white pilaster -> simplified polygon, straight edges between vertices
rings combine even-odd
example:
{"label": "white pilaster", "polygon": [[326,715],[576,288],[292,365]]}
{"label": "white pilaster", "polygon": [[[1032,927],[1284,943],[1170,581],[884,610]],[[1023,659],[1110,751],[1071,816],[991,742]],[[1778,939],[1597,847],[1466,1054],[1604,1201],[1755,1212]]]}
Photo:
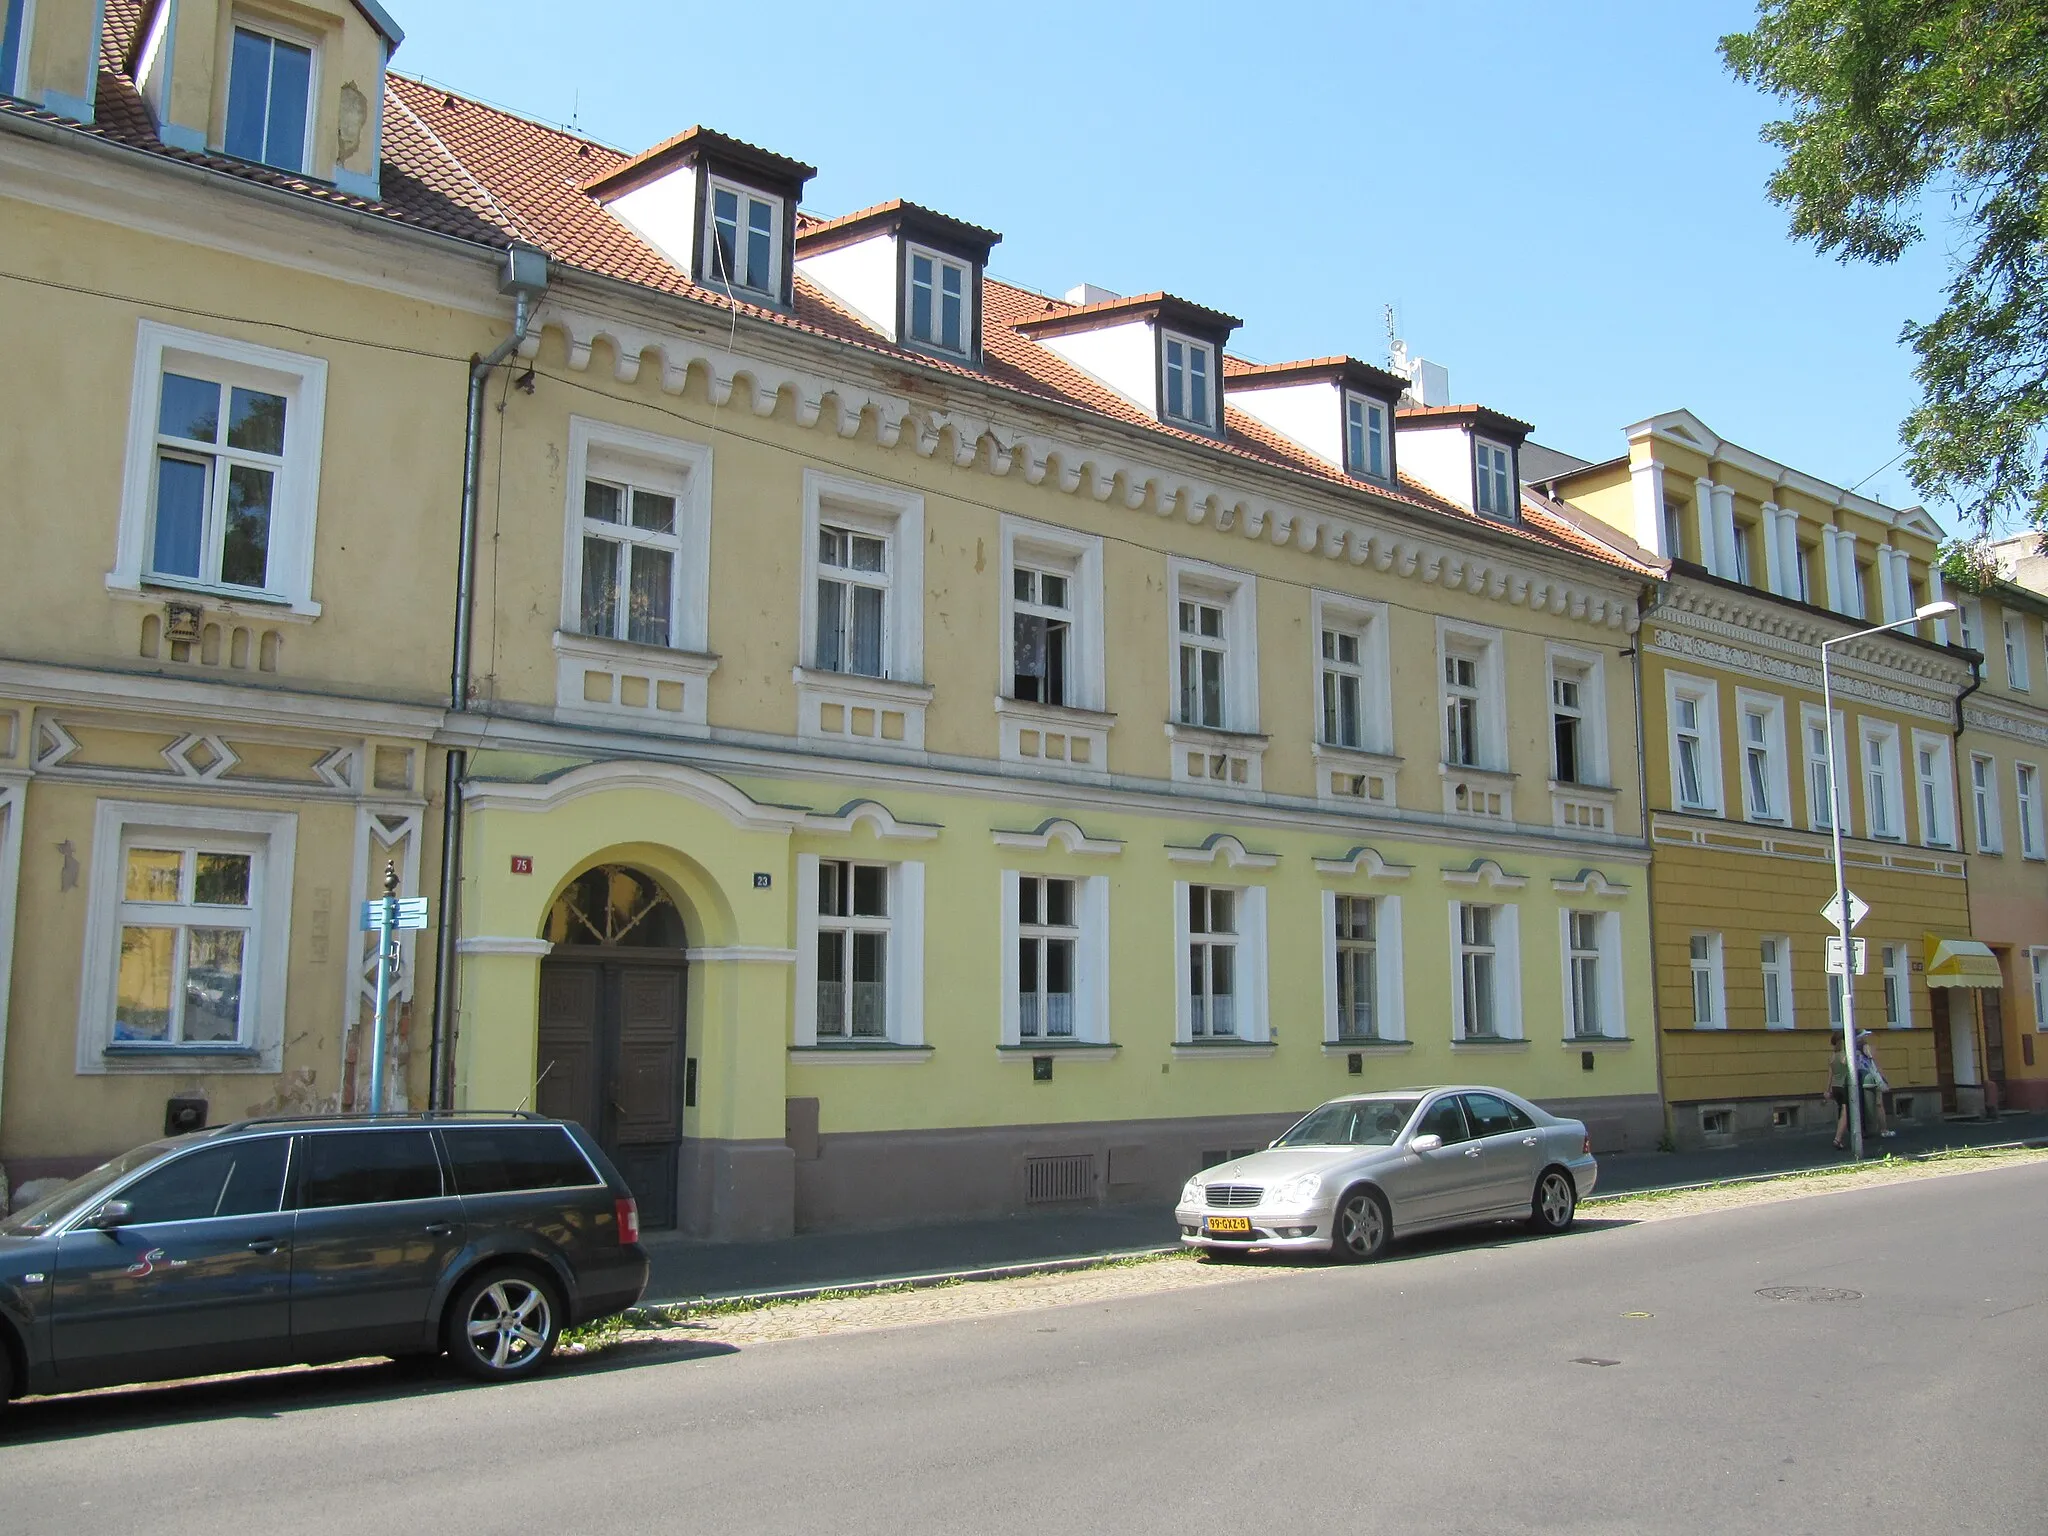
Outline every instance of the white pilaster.
{"label": "white pilaster", "polygon": [[1714,486],[1710,478],[1702,477],[1695,481],[1695,523],[1700,552],[1700,562],[1711,574],[1720,575],[1725,573],[1719,558],[1720,545],[1716,530]]}
{"label": "white pilaster", "polygon": [[19,872],[26,798],[29,775],[21,773],[0,774],[0,1108],[4,1108],[5,1071],[12,961],[15,937]]}
{"label": "white pilaster", "polygon": [[1765,583],[1771,593],[1783,596],[1796,596],[1796,566],[1787,565],[1780,525],[1782,519],[1780,510],[1774,502],[1766,501],[1761,504],[1761,536],[1764,547]]}
{"label": "white pilaster", "polygon": [[[1944,587],[1941,569],[1935,564],[1929,563],[1929,602],[1938,602],[1944,599]],[[1950,643],[1950,631],[1948,618],[1934,620],[1934,638],[1937,644],[1946,645]]]}
{"label": "white pilaster", "polygon": [[1634,535],[1638,543],[1667,559],[1675,556],[1677,552],[1666,547],[1664,512],[1663,466],[1654,460],[1632,463],[1630,471],[1635,523]]}
{"label": "white pilaster", "polygon": [[1718,574],[1730,580],[1739,578],[1741,569],[1737,562],[1734,511],[1734,491],[1731,486],[1716,484],[1712,488]]}

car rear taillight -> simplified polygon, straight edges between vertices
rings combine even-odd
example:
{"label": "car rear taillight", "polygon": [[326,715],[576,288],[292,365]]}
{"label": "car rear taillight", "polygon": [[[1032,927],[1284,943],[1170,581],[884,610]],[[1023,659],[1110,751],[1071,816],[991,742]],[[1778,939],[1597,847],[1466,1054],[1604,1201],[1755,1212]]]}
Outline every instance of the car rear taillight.
{"label": "car rear taillight", "polygon": [[1582,1138],[1582,1155],[1590,1156],[1591,1152],[1590,1135],[1589,1134]]}
{"label": "car rear taillight", "polygon": [[615,1201],[615,1210],[619,1241],[622,1245],[638,1243],[640,1237],[639,1218],[636,1199],[623,1196]]}

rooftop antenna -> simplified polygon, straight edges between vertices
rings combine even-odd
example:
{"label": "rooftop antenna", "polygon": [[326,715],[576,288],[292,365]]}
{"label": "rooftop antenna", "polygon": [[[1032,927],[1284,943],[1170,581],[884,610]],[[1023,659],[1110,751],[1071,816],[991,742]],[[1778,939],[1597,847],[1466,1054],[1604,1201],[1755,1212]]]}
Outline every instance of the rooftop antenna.
{"label": "rooftop antenna", "polygon": [[1394,307],[1390,304],[1386,304],[1383,311],[1387,345],[1387,355],[1389,366],[1393,365],[1398,342],[1397,327]]}
{"label": "rooftop antenna", "polygon": [[571,131],[580,133],[580,86],[572,93],[572,104]]}

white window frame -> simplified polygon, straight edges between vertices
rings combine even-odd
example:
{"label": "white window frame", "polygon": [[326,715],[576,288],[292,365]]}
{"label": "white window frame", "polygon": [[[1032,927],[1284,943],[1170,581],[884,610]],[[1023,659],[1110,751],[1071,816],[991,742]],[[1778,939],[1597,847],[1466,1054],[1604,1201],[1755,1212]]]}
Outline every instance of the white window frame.
{"label": "white window frame", "polygon": [[[282,608],[310,619],[322,611],[312,594],[327,366],[326,360],[143,320],[139,322],[115,563],[106,578],[107,589],[139,595],[147,588],[200,592],[256,612]],[[287,399],[285,452],[275,488],[265,587],[261,590],[150,572],[158,414],[163,373],[182,371],[260,386]]]}
{"label": "white window frame", "polygon": [[[274,162],[258,159],[239,163],[263,165],[282,174],[324,179],[314,161],[317,145],[316,132],[322,99],[324,51],[321,38],[315,33],[288,25],[267,15],[254,16],[235,7],[229,23],[228,64],[224,104],[233,97],[233,32],[244,31],[306,50],[310,53],[305,121],[300,150],[300,163],[296,169],[278,167]],[[221,152],[226,155],[224,118]]]}
{"label": "white window frame", "polygon": [[[976,282],[974,265],[931,247],[907,241],[904,249],[903,336],[907,344],[956,357],[970,357],[974,354]],[[916,267],[919,257],[932,262],[932,314],[937,335],[919,338],[913,330],[914,298],[917,287]],[[961,313],[960,346],[948,346],[941,338],[943,330],[943,275],[948,270],[957,271],[961,282]]]}
{"label": "white window frame", "polygon": [[2048,1032],[2048,947],[2034,946],[2027,950],[2035,1027],[2038,1032]]}
{"label": "white window frame", "polygon": [[999,684],[1006,699],[1015,685],[1015,571],[1020,567],[1066,576],[1069,599],[1067,685],[1069,696],[1062,707],[1099,711],[1106,709],[1103,550],[1102,538],[1006,515],[1001,522],[1002,557],[999,638]]}
{"label": "white window frame", "polygon": [[[1259,729],[1256,581],[1251,573],[1174,557],[1168,561],[1168,646],[1169,721],[1195,729],[1251,734]],[[1183,601],[1206,603],[1223,608],[1223,697],[1221,725],[1180,719],[1180,606]]]}
{"label": "white window frame", "polygon": [[[1830,829],[1828,802],[1817,792],[1826,779],[1827,754],[1813,754],[1811,743],[1814,730],[1823,724],[1821,706],[1802,703],[1800,722],[1808,830],[1824,832]],[[1845,712],[1836,709],[1832,722],[1837,803],[1843,818],[1842,832],[1845,837],[1852,835],[1853,820]]]}
{"label": "white window frame", "polygon": [[1973,830],[1977,852],[1981,854],[2001,854],[2003,845],[1999,779],[1996,756],[1982,753],[1971,753],[1970,760]]}
{"label": "white window frame", "polygon": [[[1760,1015],[1764,1028],[1788,1030],[1795,1027],[1792,945],[1791,936],[1783,934],[1766,934],[1759,937],[1759,966],[1762,983],[1762,1002]],[[1776,997],[1779,1018],[1771,1019],[1771,1000]],[[1765,957],[1763,945],[1775,946],[1775,957]]]}
{"label": "white window frame", "polygon": [[[1729,1027],[1725,988],[1723,935],[1718,932],[1694,932],[1688,936],[1688,962],[1689,1006],[1693,1028],[1701,1030],[1724,1030]],[[1701,1007],[1703,999],[1709,1011],[1706,1017],[1702,1018]]]}
{"label": "white window frame", "polygon": [[[924,499],[917,492],[807,469],[803,481],[804,526],[798,637],[799,670],[853,689],[874,680],[917,684],[923,681]],[[889,594],[884,604],[882,678],[873,679],[864,674],[817,671],[815,667],[818,615],[817,589],[822,569],[818,554],[819,534],[824,526],[841,527],[886,540]]]}
{"label": "white window frame", "polygon": [[2048,859],[2048,843],[2044,843],[2040,789],[2041,779],[2038,764],[2015,762],[2016,799],[2022,858],[2032,860]]}
{"label": "white window frame", "polygon": [[[1318,590],[1311,593],[1311,675],[1314,679],[1312,703],[1317,743],[1339,750],[1386,754],[1393,751],[1393,735],[1390,672],[1389,616],[1386,604],[1362,601]],[[1324,675],[1332,671],[1357,678],[1359,686],[1359,740],[1353,744],[1331,740]],[[1356,663],[1333,662],[1323,655],[1323,636],[1327,632],[1351,636],[1357,643]]]}
{"label": "white window frame", "polygon": [[[1863,717],[1858,720],[1859,758],[1862,771],[1865,835],[1871,839],[1904,843],[1907,839],[1906,806],[1904,791],[1905,766],[1901,732],[1895,722]],[[1882,771],[1886,753],[1892,766],[1880,794],[1876,776]],[[1872,751],[1873,743],[1881,747],[1874,764]]]}
{"label": "white window frame", "polygon": [[1598,652],[1548,642],[1546,646],[1547,710],[1546,748],[1552,776],[1556,778],[1555,721],[1559,708],[1555,697],[1560,680],[1576,681],[1579,691],[1580,776],[1569,784],[1592,788],[1611,788],[1613,783],[1608,726],[1604,657]]}
{"label": "white window frame", "polygon": [[1321,893],[1324,994],[1324,1042],[1333,1045],[1356,1043],[1369,1037],[1343,1035],[1337,970],[1340,945],[1335,931],[1339,899],[1370,900],[1374,907],[1375,994],[1374,1005],[1376,1034],[1369,1039],[1384,1043],[1406,1041],[1401,898],[1397,895],[1326,888]]}
{"label": "white window frame", "polygon": [[[1385,403],[1368,395],[1346,390],[1344,397],[1344,448],[1346,472],[1355,477],[1384,482],[1390,481],[1389,469],[1392,461],[1393,439]],[[1371,451],[1375,432],[1379,441],[1379,467],[1373,468]]]}
{"label": "white window frame", "polygon": [[[1666,694],[1671,804],[1679,809],[1699,814],[1721,815],[1724,807],[1718,707],[1718,684],[1711,680],[1675,673],[1666,673]],[[1682,794],[1680,700],[1689,700],[1695,705],[1700,798],[1689,803]]]}
{"label": "white window frame", "polygon": [[[1109,882],[1107,876],[1079,876],[1051,869],[1009,870],[1001,872],[1002,953],[999,971],[1002,981],[1001,1041],[1004,1045],[1047,1046],[1111,1043],[1109,996]],[[1022,1034],[1020,942],[1027,932],[1021,922],[1021,882],[1026,879],[1066,879],[1074,885],[1074,929],[1056,931],[1042,924],[1029,930],[1033,936],[1066,936],[1074,940],[1074,1028],[1071,1036],[1026,1036]]]}
{"label": "white window frame", "polygon": [[1511,523],[1518,520],[1519,488],[1516,483],[1514,450],[1506,444],[1475,436],[1473,440],[1474,512],[1480,516]]}
{"label": "white window frame", "polygon": [[1957,597],[1958,612],[1957,616],[1959,644],[1966,649],[1982,651],[1983,623],[1981,604],[1975,599]]}
{"label": "white window frame", "polygon": [[2030,692],[2030,655],[2024,618],[2017,614],[2008,613],[2002,616],[2002,633],[2008,687],[2013,691]]}
{"label": "white window frame", "polygon": [[701,286],[722,292],[728,280],[717,271],[718,253],[716,234],[716,194],[721,190],[730,191],[740,198],[735,240],[735,260],[740,263],[744,241],[750,226],[746,213],[749,200],[767,205],[771,209],[769,258],[770,286],[760,287],[747,284],[735,276],[729,279],[735,294],[749,294],[765,297],[778,304],[782,301],[784,227],[787,219],[783,197],[725,178],[707,174],[704,196],[704,223],[700,236],[703,253]]}
{"label": "white window frame", "polygon": [[[1791,818],[1785,735],[1785,710],[1783,697],[1737,688],[1735,697],[1738,728],[1739,771],[1745,821],[1791,826]],[[1764,789],[1770,803],[1760,810],[1755,803],[1752,756],[1761,752]],[[1762,743],[1751,740],[1752,719],[1761,718],[1763,725]]]}
{"label": "white window frame", "polygon": [[[1911,733],[1917,813],[1919,820],[1920,843],[1924,846],[1949,849],[1961,847],[1960,831],[1953,825],[1956,801],[1950,739],[1946,735],[1916,730]],[[1922,770],[1922,753],[1932,753],[1934,766],[1931,777]]]}
{"label": "white window frame", "polygon": [[[277,1073],[283,1070],[297,815],[182,804],[101,800],[95,806],[79,1004],[75,1070],[83,1076],[135,1071],[161,1073]],[[235,1045],[205,1044],[112,1048],[127,846],[149,846],[153,836],[172,846],[206,845],[254,853],[250,951],[243,972],[243,1039]]]}
{"label": "white window frame", "polygon": [[[1621,912],[1566,907],[1559,911],[1563,993],[1563,1018],[1567,1043],[1602,1038],[1624,1038],[1627,1034],[1621,961]],[[1590,1032],[1580,1029],[1577,961],[1589,957],[1596,967],[1595,1021],[1600,1027]],[[1595,945],[1588,951],[1574,942],[1573,919],[1592,919]]]}
{"label": "white window frame", "polygon": [[[1451,900],[1449,906],[1450,973],[1453,1041],[1523,1039],[1519,935],[1519,905],[1511,902]],[[1468,949],[1463,936],[1463,909],[1468,906],[1491,908],[1493,915],[1492,938],[1495,1027],[1491,1034],[1475,1034],[1467,1017],[1464,980],[1467,955],[1485,952],[1478,945]]]}
{"label": "white window frame", "polygon": [[673,551],[670,639],[665,649],[702,653],[708,650],[708,622],[712,446],[631,429],[575,415],[570,420],[560,625],[563,632],[600,643],[637,644],[612,636],[583,636],[581,606],[585,482],[592,480],[632,484],[676,497],[676,527],[673,539],[636,538],[631,530],[595,524],[597,535],[620,542],[645,542]]}
{"label": "white window frame", "polygon": [[[924,989],[925,867],[921,861],[889,862],[848,852],[828,854],[798,853],[796,875],[796,973],[793,1044],[800,1048],[872,1048],[879,1046],[921,1047],[924,1043]],[[827,1036],[821,1041],[818,1030],[818,941],[822,925],[818,908],[821,861],[884,865],[889,870],[887,933],[884,966],[886,1036],[880,1040]]]}
{"label": "white window frame", "polygon": [[[1171,888],[1174,902],[1174,947],[1172,955],[1171,983],[1176,1013],[1175,1043],[1185,1045],[1217,1041],[1258,1044],[1271,1040],[1267,1006],[1267,891],[1263,885],[1232,886],[1220,881],[1174,882]],[[1190,887],[1231,890],[1236,896],[1236,958],[1234,964],[1234,1036],[1194,1035],[1188,983],[1188,963],[1193,939],[1188,913]]]}
{"label": "white window frame", "polygon": [[[1217,347],[1177,331],[1161,329],[1159,333],[1159,412],[1162,422],[1212,432],[1216,430],[1221,394],[1221,382]],[[1188,382],[1199,371],[1205,387],[1207,410],[1203,415],[1174,411],[1171,405],[1172,349],[1177,345],[1183,348],[1183,404],[1189,393]],[[1197,355],[1202,359],[1200,371],[1193,368],[1193,360]]]}
{"label": "white window frame", "polygon": [[[1437,619],[1436,691],[1437,695],[1437,748],[1440,761],[1447,770],[1470,768],[1499,773],[1509,772],[1508,728],[1501,630]],[[1463,765],[1451,761],[1448,721],[1451,684],[1448,679],[1448,663],[1454,655],[1475,661],[1477,762]]]}
{"label": "white window frame", "polygon": [[1880,951],[1881,959],[1882,993],[1885,1006],[1887,1027],[1895,1029],[1911,1029],[1913,1022],[1910,953],[1910,945],[1903,941],[1882,944]]}

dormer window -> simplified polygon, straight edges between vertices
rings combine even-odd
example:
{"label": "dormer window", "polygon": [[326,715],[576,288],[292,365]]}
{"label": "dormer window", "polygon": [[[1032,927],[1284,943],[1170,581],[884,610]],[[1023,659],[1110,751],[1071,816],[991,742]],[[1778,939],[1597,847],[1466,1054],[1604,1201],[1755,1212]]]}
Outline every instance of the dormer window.
{"label": "dormer window", "polygon": [[1475,439],[1476,464],[1474,510],[1481,515],[1512,522],[1516,516],[1511,450],[1503,445],[1482,439]]}
{"label": "dormer window", "polygon": [[709,215],[710,279],[714,286],[726,284],[774,297],[778,287],[780,233],[783,221],[781,201],[715,178],[710,181]]}
{"label": "dormer window", "polygon": [[912,245],[908,253],[908,291],[906,307],[907,339],[918,344],[960,354],[968,353],[971,328],[969,307],[974,275],[967,264]]}
{"label": "dormer window", "polygon": [[1389,479],[1387,469],[1387,411],[1383,402],[1357,394],[1346,394],[1346,469],[1351,475],[1383,480]]}
{"label": "dormer window", "polygon": [[26,54],[25,35],[29,0],[0,0],[0,96],[19,95],[23,93],[23,66]]}
{"label": "dormer window", "polygon": [[1209,429],[1214,427],[1211,380],[1214,374],[1214,349],[1205,343],[1167,332],[1163,339],[1165,385],[1162,415],[1168,421]]}
{"label": "dormer window", "polygon": [[310,46],[239,25],[234,31],[226,122],[223,148],[229,156],[291,172],[303,172],[307,159],[314,53]]}

